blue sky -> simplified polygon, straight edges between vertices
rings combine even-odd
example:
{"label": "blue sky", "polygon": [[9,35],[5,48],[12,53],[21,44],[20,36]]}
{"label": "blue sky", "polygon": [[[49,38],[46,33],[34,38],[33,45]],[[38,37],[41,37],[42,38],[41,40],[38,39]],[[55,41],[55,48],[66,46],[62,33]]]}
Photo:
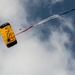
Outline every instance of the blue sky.
{"label": "blue sky", "polygon": [[[18,43],[18,44],[10,48],[7,48],[4,43],[0,34],[0,41],[1,42],[0,47],[0,75],[75,75],[75,50],[74,52],[75,46],[74,47],[75,43],[75,24],[74,26],[75,20],[75,11],[70,13],[69,13],[56,19],[52,20],[49,21],[45,23],[35,27],[24,33],[17,36],[16,36]],[[6,22],[9,22],[11,25],[15,33],[15,34],[19,32],[20,32],[19,28],[24,29],[30,26],[31,25],[33,25],[48,17],[55,14],[58,14],[71,9],[75,7],[75,1],[73,0],[5,0],[0,0],[0,24],[2,24]]]}
{"label": "blue sky", "polygon": [[[30,23],[31,21],[31,24],[34,24],[38,22],[36,22],[37,18],[39,18],[40,16],[41,20],[42,20],[50,16],[51,15],[62,13],[62,12],[67,11],[75,7],[75,1],[71,0],[73,1],[69,0],[53,0],[55,1],[52,5],[50,0],[45,1],[41,0],[42,1],[36,1],[40,3],[38,5],[34,5],[34,1],[33,0],[29,0],[28,4],[27,5],[27,11],[29,15],[28,14],[27,19]],[[50,26],[47,25],[48,26],[45,25],[41,27],[44,29],[40,29],[40,31],[44,32],[43,34],[43,35],[42,37],[41,35],[42,39],[44,38],[48,38],[47,37],[49,34],[48,35],[49,31],[48,32],[49,29],[47,28],[52,25],[49,25]],[[56,26],[58,28],[60,24],[58,20],[56,19],[51,21],[50,21],[46,23],[44,24],[48,24],[47,23],[49,24],[52,24],[54,26]],[[74,38],[75,35],[74,32],[72,32],[67,28],[65,26],[64,30],[68,32],[71,36],[72,41],[74,42],[75,39]],[[71,17],[73,20],[73,24],[74,22],[74,18],[75,18],[74,14],[75,12],[72,12],[63,16],[67,17]],[[74,52],[74,45],[73,43],[72,49]],[[33,23],[32,22],[32,21],[36,21]],[[44,33],[45,33],[47,34],[44,35]],[[36,27],[39,28],[40,28],[40,27]]]}

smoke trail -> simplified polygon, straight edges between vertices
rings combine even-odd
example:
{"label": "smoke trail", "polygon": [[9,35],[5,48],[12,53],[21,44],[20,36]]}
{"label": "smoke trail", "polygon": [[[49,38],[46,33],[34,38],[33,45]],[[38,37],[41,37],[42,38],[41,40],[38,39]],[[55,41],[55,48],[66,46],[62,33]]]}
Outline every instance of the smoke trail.
{"label": "smoke trail", "polygon": [[59,17],[59,15],[54,15],[52,16],[51,16],[45,19],[38,23],[32,26],[36,26],[39,25],[48,21]]}
{"label": "smoke trail", "polygon": [[75,11],[75,8],[68,11],[64,12],[63,13],[54,15],[49,17],[45,19],[40,22],[39,22],[34,25],[32,25],[26,29],[16,34],[16,36],[24,32],[25,32],[33,27],[44,23],[52,19],[58,18],[58,17],[69,13],[73,11]]}

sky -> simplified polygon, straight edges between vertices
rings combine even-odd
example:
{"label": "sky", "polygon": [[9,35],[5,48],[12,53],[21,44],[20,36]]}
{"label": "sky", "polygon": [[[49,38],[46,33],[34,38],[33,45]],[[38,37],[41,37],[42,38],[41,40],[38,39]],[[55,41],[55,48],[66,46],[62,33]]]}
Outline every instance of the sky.
{"label": "sky", "polygon": [[[16,36],[17,41],[18,41],[17,45],[14,46],[10,48],[7,48],[3,41],[3,40],[0,34],[0,75],[74,75],[75,73],[75,50],[74,52],[75,46],[75,37],[74,39],[75,33],[75,25],[74,27],[75,19],[75,11],[70,13],[69,13],[56,19],[51,20],[45,23],[35,27],[26,32]],[[58,14],[71,9],[75,7],[75,1],[73,0],[0,0],[0,24],[2,24],[8,22],[10,23],[15,34],[16,34],[22,30],[23,30],[30,26],[31,25],[33,25],[50,16],[56,14]]]}

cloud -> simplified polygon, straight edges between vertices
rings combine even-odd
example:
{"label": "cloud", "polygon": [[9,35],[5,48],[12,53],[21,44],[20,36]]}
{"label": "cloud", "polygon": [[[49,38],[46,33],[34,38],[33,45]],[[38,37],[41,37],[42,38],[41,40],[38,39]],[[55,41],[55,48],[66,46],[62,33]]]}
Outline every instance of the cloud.
{"label": "cloud", "polygon": [[[1,60],[0,64],[1,68],[0,75],[11,75],[9,74],[14,75],[12,74],[17,75],[22,75],[20,74],[25,75],[25,74],[28,75],[47,75],[45,74],[50,75],[50,74],[55,75],[66,75],[70,74],[71,75],[69,70],[68,69],[68,65],[73,66],[69,63],[72,61],[69,62],[70,57],[71,59],[71,52],[70,54],[69,49],[67,49],[65,45],[66,43],[70,43],[70,41],[67,34],[63,32],[59,31],[61,32],[57,31],[52,31],[52,35],[51,33],[49,40],[48,38],[48,41],[44,42],[39,41],[36,37],[36,36],[28,38],[19,37],[18,39],[19,41],[18,40],[18,45],[13,47],[14,48],[9,49],[4,53],[1,55],[0,60]],[[23,40],[20,40],[21,39]]]}
{"label": "cloud", "polygon": [[[36,33],[36,32],[34,29],[33,31],[31,30],[25,33],[18,36],[17,35],[18,44],[8,49],[4,44],[1,38],[0,39],[0,40],[2,44],[0,45],[2,45],[0,49],[0,75],[73,75],[75,74],[74,70],[75,72],[75,67],[74,65],[75,61],[72,57],[70,50],[72,50],[68,47],[67,49],[66,45],[70,46],[71,42],[70,37],[70,35],[62,29],[60,28],[61,26],[58,28],[51,29],[51,34],[49,34],[49,38],[45,41],[43,41],[39,40],[38,35],[42,36],[39,34],[41,33]],[[0,10],[4,11],[0,14],[1,16],[1,18],[0,18],[2,22],[7,21],[11,22],[13,29],[15,30],[20,27],[22,26],[16,26],[15,28],[15,25],[20,23],[21,25],[21,23],[28,24],[27,18],[23,16],[28,14],[27,13],[26,9],[24,9],[24,8],[20,3],[20,1],[16,0],[8,0],[4,2],[4,0],[2,1],[0,1],[1,4],[2,2],[2,7],[5,2],[5,5],[3,9],[1,7]],[[34,33],[38,34],[35,37]],[[12,8],[11,6],[15,3],[15,4]],[[5,11],[6,12],[8,13],[6,15]],[[63,23],[60,20],[61,24]],[[8,14],[9,15],[11,16],[7,16],[7,15]],[[10,11],[14,10],[13,11],[13,12]],[[19,12],[20,11],[22,12]]]}
{"label": "cloud", "polygon": [[22,5],[22,2],[19,0],[20,1],[16,0],[11,1],[13,0],[8,0],[4,1],[6,0],[1,0],[0,3],[0,20],[1,24],[2,24],[6,22],[10,22],[11,25],[14,25],[12,26],[15,31],[19,31],[17,30],[16,30],[15,26],[18,28],[20,28],[23,23],[27,24],[26,16],[26,12]]}
{"label": "cloud", "polygon": [[44,6],[49,5],[51,5],[65,1],[63,0],[28,0],[27,3],[29,3],[34,4],[31,6],[42,6],[40,5],[44,3]]}
{"label": "cloud", "polygon": [[44,3],[45,5],[43,6],[48,7],[50,8],[51,11],[51,9],[55,4],[64,2],[64,0],[45,0]]}
{"label": "cloud", "polygon": [[63,2],[65,0],[51,0],[52,4],[55,4],[59,2]]}
{"label": "cloud", "polygon": [[73,20],[73,18],[71,17],[59,17],[59,19],[62,25],[63,28],[65,26],[72,31],[74,31]]}

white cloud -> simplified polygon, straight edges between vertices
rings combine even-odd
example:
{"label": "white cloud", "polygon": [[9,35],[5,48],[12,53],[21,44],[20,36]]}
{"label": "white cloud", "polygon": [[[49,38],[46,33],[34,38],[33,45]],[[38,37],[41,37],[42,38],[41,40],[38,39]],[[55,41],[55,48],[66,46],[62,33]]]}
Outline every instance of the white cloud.
{"label": "white cloud", "polygon": [[65,0],[45,0],[44,2],[45,6],[44,4],[45,8],[46,6],[50,8],[51,11],[52,6],[58,3],[61,3]]}
{"label": "white cloud", "polygon": [[[55,29],[55,31],[53,31],[52,29],[51,34],[48,40],[44,42],[40,41],[37,36],[33,36],[34,32],[35,32],[37,31],[31,32],[33,31],[26,32],[24,36],[24,34],[22,34],[18,36],[17,37],[18,43],[17,45],[10,48],[9,49],[4,46],[4,43],[1,41],[2,45],[2,48],[0,48],[0,75],[74,75],[75,73],[74,74],[75,67],[73,66],[75,62],[72,57],[70,52],[70,48],[67,48],[65,44],[69,44],[70,46],[71,41],[69,37],[70,37],[67,32],[64,32],[64,31],[60,29],[60,30]],[[24,21],[21,17],[22,17],[27,14],[27,13],[22,6],[18,0],[14,1],[16,0],[11,1],[13,0],[8,0],[4,2],[4,0],[0,1],[0,3],[2,3],[3,10],[1,7],[0,10],[4,11],[3,12],[3,13],[0,13],[1,17],[1,18],[0,18],[2,22],[7,21],[7,20],[12,23],[14,30],[15,30],[19,27],[17,25],[16,29],[14,24],[18,24],[24,22],[22,23],[27,23],[26,19],[26,17]],[[3,8],[3,5],[5,2],[5,6]],[[12,8],[11,6],[15,3],[15,4]],[[10,18],[14,18],[16,20],[14,20]],[[19,10],[22,10],[20,13]],[[6,15],[5,11],[6,12],[8,13]],[[72,69],[73,68],[72,72],[70,69]],[[8,14],[9,15],[11,16],[7,16],[7,15]],[[37,33],[38,35],[41,33]],[[9,10],[7,9],[8,7],[9,9]],[[13,11],[13,12],[10,11],[14,10]],[[3,18],[4,16],[4,19],[1,19]],[[30,35],[31,33],[33,35]],[[3,39],[0,39],[0,41],[1,40]],[[29,32],[30,34],[28,34]],[[17,23],[18,22],[20,23]]]}
{"label": "white cloud", "polygon": [[65,0],[51,0],[52,4],[58,3],[59,2],[63,2]]}
{"label": "white cloud", "polygon": [[71,17],[59,17],[62,27],[66,27],[65,26],[68,28],[72,31],[74,31],[73,20]]}
{"label": "white cloud", "polygon": [[[27,18],[25,8],[23,8],[22,4],[23,3],[19,0],[20,1],[16,0],[11,1],[13,0],[0,0],[0,20],[1,24],[6,23],[4,22],[8,22],[12,23],[10,24],[14,26],[11,26],[16,30],[16,28],[19,28],[20,28],[23,23],[27,24],[26,16]],[[15,29],[15,25],[16,27]]]}
{"label": "white cloud", "polygon": [[[71,55],[69,51],[68,52],[66,46],[65,48],[65,43],[66,43],[70,42],[68,36],[67,38],[67,34],[63,32],[53,31],[51,36],[50,37],[48,41],[44,42],[43,43],[36,38],[37,37],[32,37],[32,36],[29,38],[24,39],[23,37],[19,37],[18,40],[18,44],[12,48],[8,49],[8,51],[6,51],[3,55],[2,53],[1,57],[0,61],[1,60],[0,64],[1,68],[0,75],[11,75],[9,74],[14,75],[12,74],[17,75],[22,75],[20,74],[24,75],[26,74],[27,75],[47,75],[45,74],[50,75],[50,74],[53,75],[69,75],[67,74],[71,72],[68,72],[68,68],[67,70],[68,66],[66,65],[70,64],[69,65],[71,64],[67,61],[70,59]],[[21,39],[23,40],[20,40]]]}

